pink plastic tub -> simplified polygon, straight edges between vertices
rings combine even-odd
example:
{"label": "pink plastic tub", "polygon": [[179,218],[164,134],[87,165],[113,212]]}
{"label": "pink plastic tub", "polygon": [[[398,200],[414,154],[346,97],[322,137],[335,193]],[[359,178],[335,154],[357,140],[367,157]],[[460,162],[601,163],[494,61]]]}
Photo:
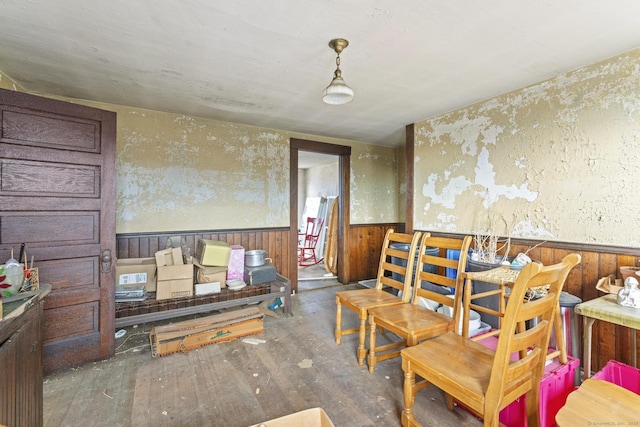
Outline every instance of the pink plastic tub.
{"label": "pink plastic tub", "polygon": [[637,394],[640,394],[640,371],[636,368],[614,360],[610,360],[603,368],[603,369],[592,376],[592,378],[604,380],[622,387]]}
{"label": "pink plastic tub", "polygon": [[[568,362],[565,364],[560,364],[556,358],[546,366],[540,386],[539,403],[539,407],[541,427],[552,427],[556,426],[555,417],[560,408],[565,405],[568,394],[574,390],[574,382],[576,370],[579,365],[579,359],[567,356]],[[522,396],[505,408],[500,412],[499,421],[507,427],[527,427],[526,407],[525,396]],[[497,343],[497,337],[489,337],[478,342],[488,347],[495,350]]]}

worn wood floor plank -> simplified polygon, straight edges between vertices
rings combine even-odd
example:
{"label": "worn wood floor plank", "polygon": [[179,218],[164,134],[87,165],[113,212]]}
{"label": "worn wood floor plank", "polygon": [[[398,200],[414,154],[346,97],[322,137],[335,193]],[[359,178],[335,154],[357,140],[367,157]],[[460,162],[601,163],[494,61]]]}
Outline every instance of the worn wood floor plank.
{"label": "worn wood floor plank", "polygon": [[[117,354],[113,358],[46,376],[44,383],[44,410],[46,427],[90,425],[95,426],[199,426],[243,427],[312,407],[323,407],[337,427],[379,426],[400,426],[400,413],[402,409],[402,372],[399,358],[381,362],[377,365],[375,374],[369,374],[366,365],[358,367],[356,357],[357,335],[345,336],[340,346],[335,344],[335,293],[342,285],[299,292],[293,299],[293,317],[264,317],[264,333],[250,337],[266,341],[255,346],[239,340],[206,346],[185,354],[174,354],[152,359],[149,347],[148,333],[157,323],[128,327],[126,336],[117,340]],[[482,423],[458,407],[453,413],[446,409],[442,393],[433,386],[418,393],[414,409],[417,418],[425,426],[478,426]],[[357,321],[355,313],[344,314],[343,327],[356,327]]]}

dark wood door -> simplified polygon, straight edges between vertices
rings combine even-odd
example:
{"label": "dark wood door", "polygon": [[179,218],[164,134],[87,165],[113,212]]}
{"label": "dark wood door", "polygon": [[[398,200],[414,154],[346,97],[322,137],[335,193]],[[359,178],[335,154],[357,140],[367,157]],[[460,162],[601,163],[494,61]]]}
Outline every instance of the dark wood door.
{"label": "dark wood door", "polygon": [[17,259],[21,243],[25,243],[28,258],[34,257],[34,267],[38,267],[40,282],[51,284],[52,290],[45,300],[43,333],[44,347],[44,370],[48,372],[106,358],[115,353],[114,328],[115,186],[116,115],[112,112],[12,91],[0,90],[0,262],[7,261],[12,248]]}

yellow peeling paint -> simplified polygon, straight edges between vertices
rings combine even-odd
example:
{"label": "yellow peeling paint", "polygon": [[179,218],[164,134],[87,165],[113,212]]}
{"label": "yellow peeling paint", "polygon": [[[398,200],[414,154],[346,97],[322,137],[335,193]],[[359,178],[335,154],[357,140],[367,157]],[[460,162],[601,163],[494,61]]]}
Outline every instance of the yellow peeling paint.
{"label": "yellow peeling paint", "polygon": [[117,211],[116,228],[118,233],[289,227],[289,139],[296,138],[351,146],[351,223],[377,223],[398,222],[397,167],[395,149],[351,141],[250,126],[104,103],[65,98],[65,100],[117,112],[116,207]]}
{"label": "yellow peeling paint", "polygon": [[397,222],[399,217],[397,200],[399,190],[397,158],[397,149],[370,145],[361,144],[352,146],[351,159],[352,163],[351,186],[352,195],[359,195],[351,200],[351,221],[355,224],[380,223]]}
{"label": "yellow peeling paint", "polygon": [[415,201],[414,224],[417,229],[471,233],[488,229],[496,234],[537,239],[631,246],[640,246],[640,200],[636,195],[640,185],[640,98],[640,48],[538,84],[417,123],[415,135]]}

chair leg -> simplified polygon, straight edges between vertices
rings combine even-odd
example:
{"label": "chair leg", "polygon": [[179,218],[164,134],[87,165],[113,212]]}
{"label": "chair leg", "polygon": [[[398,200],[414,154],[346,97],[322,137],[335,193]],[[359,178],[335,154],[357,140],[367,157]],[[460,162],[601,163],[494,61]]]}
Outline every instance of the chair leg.
{"label": "chair leg", "polygon": [[559,353],[559,362],[563,364],[567,364],[567,353],[566,349],[561,317],[560,309],[559,305],[555,311],[553,322],[553,329],[555,333],[557,346]]}
{"label": "chair leg", "polygon": [[455,400],[451,394],[445,393],[445,400],[447,409],[448,409],[451,411],[453,411],[455,407]]}
{"label": "chair leg", "polygon": [[526,408],[528,427],[540,427],[539,410],[539,388],[534,387],[533,389],[526,393],[525,398],[526,404]]}
{"label": "chair leg", "polygon": [[369,317],[370,333],[369,345],[368,360],[368,367],[369,373],[373,374],[375,371],[375,366],[377,362],[375,351],[376,349],[376,326],[375,321],[372,316]]}
{"label": "chair leg", "polygon": [[341,344],[342,331],[341,322],[341,302],[339,297],[336,297],[336,325],[335,334],[336,344],[339,345]]}
{"label": "chair leg", "polygon": [[410,370],[405,370],[404,375],[403,393],[404,407],[401,417],[401,423],[403,427],[406,427],[420,425],[415,422],[414,415],[412,411],[415,400],[414,390],[415,380],[415,376],[414,372]]}
{"label": "chair leg", "polygon": [[491,411],[485,412],[484,416],[483,417],[483,423],[484,427],[498,427],[500,426],[499,417],[499,411],[495,410],[497,411]]}
{"label": "chair leg", "polygon": [[360,314],[359,340],[359,344],[357,352],[358,359],[358,363],[361,367],[364,363],[364,361],[367,354],[367,349],[365,348],[366,332],[366,312]]}

